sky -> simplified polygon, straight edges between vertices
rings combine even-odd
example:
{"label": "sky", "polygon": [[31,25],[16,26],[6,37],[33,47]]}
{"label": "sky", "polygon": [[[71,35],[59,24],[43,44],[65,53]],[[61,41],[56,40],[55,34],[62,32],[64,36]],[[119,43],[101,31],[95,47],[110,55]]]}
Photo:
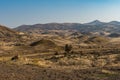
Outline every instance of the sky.
{"label": "sky", "polygon": [[15,27],[26,24],[29,25],[41,23],[50,23],[54,22],[61,23],[86,23],[95,20],[99,20],[104,22],[115,21],[120,21],[120,0],[0,0],[0,24],[3,25],[7,26],[12,28]]}

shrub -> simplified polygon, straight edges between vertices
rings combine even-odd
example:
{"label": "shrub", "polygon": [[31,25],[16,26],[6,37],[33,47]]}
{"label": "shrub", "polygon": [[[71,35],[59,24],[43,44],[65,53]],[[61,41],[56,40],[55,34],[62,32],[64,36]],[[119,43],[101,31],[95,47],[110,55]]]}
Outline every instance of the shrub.
{"label": "shrub", "polygon": [[72,46],[67,44],[66,44],[64,50],[66,50],[64,51],[68,53],[72,50]]}
{"label": "shrub", "polygon": [[17,55],[13,57],[12,56],[11,60],[18,60],[19,58],[19,56]]}

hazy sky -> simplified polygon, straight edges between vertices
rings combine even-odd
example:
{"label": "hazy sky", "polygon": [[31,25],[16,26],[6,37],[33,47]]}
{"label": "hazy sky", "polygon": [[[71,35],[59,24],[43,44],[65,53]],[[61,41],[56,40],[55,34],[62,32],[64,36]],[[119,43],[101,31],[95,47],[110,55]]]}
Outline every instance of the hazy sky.
{"label": "hazy sky", "polygon": [[115,20],[120,21],[120,0],[0,0],[0,24],[5,25],[9,27],[16,27],[23,24],[31,24],[42,23],[59,22],[59,23],[66,22],[73,22],[80,23],[89,22],[96,19],[107,22],[110,21]]}

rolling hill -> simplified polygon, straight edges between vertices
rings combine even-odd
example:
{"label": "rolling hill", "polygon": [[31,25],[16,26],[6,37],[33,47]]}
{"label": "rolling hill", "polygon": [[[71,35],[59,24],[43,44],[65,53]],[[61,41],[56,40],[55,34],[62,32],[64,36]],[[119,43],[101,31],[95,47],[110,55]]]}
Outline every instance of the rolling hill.
{"label": "rolling hill", "polygon": [[0,38],[12,38],[17,36],[19,34],[14,30],[10,29],[4,26],[0,25]]}
{"label": "rolling hill", "polygon": [[112,21],[107,23],[99,21],[100,20],[97,20],[93,21],[89,23],[79,24],[81,23],[52,23],[42,24],[28,25],[22,25],[14,29],[15,30],[23,32],[32,33],[38,33],[42,31],[55,30],[75,30],[83,33],[84,32],[108,32],[112,33],[116,32],[119,33],[120,31],[120,22],[116,21]]}

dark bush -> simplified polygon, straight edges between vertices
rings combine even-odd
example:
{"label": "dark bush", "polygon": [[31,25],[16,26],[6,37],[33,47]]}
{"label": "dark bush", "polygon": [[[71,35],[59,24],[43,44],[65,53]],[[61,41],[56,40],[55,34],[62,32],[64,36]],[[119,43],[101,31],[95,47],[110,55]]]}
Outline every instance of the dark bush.
{"label": "dark bush", "polygon": [[18,60],[19,58],[17,54],[16,56],[12,57],[11,60]]}

